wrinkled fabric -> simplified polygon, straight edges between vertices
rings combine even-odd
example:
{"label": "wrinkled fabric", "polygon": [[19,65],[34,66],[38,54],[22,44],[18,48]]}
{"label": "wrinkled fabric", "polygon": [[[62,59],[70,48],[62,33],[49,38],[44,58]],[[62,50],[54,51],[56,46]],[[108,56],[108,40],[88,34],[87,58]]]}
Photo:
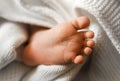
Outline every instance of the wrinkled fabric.
{"label": "wrinkled fabric", "polygon": [[[120,26],[120,4],[119,0],[98,0],[100,1],[92,0],[77,0],[73,1],[69,4],[63,0],[10,0],[0,0],[0,17],[6,20],[2,21],[1,20],[0,29],[0,41],[2,45],[1,44],[0,55],[0,80],[5,81],[72,81],[70,80],[77,81],[109,81],[119,81],[119,73],[120,66],[119,62],[120,54],[119,56],[120,48],[120,32],[119,34]],[[17,49],[21,47],[23,43],[27,41],[28,36],[27,35],[28,31],[24,28],[26,28],[24,24],[29,24],[41,26],[50,28],[54,27],[58,24],[63,22],[69,20],[69,21],[80,16],[87,16],[89,17],[91,21],[91,25],[89,27],[90,30],[94,31],[95,35],[96,46],[94,48],[90,63],[86,64],[87,58],[85,61],[82,65],[76,65],[72,64],[66,65],[54,65],[50,66],[40,65],[37,67],[30,67],[25,65],[21,62],[17,61],[18,53]],[[72,79],[74,78],[75,80]]]}

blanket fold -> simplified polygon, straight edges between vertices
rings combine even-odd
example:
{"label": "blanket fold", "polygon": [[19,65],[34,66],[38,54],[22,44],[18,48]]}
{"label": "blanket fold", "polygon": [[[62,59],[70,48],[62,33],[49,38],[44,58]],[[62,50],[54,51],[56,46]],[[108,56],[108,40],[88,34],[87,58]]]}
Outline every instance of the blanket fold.
{"label": "blanket fold", "polygon": [[[58,2],[58,0],[51,1],[49,0],[16,0],[18,1],[14,0],[11,1],[7,0],[0,0],[0,15],[1,17],[10,21],[24,23],[35,25],[46,27],[47,27],[51,28],[56,26],[58,24],[67,20],[71,20],[73,17],[63,8],[65,7],[60,7],[64,4]],[[54,81],[68,81],[74,78],[74,77],[78,72],[82,66],[83,65],[79,65],[69,64],[71,65],[48,66],[42,65],[38,65],[40,66],[36,67],[32,70],[28,72],[29,73],[23,76],[25,77],[21,77],[21,81]],[[10,80],[4,78],[5,80],[6,81],[11,81],[14,79],[8,79]],[[19,33],[24,37],[26,37],[25,34]],[[14,58],[12,57],[11,56],[12,60],[10,61],[13,61],[16,56]],[[13,37],[20,36],[16,34],[17,35],[13,34],[16,35]],[[20,44],[16,44],[19,46],[20,46]],[[17,41],[19,40],[15,40],[15,42]],[[16,30],[17,32],[19,31],[17,30]],[[7,53],[6,53],[7,55],[9,54]],[[44,75],[42,74],[43,72],[44,74]],[[17,27],[20,25],[16,26]],[[21,40],[20,38],[19,41]],[[9,50],[12,51],[14,50]],[[14,55],[16,54],[11,54]],[[20,76],[18,79],[19,80]],[[13,27],[12,29],[14,29]],[[4,31],[6,31],[5,29]],[[15,31],[14,33],[16,33]],[[22,39],[24,39],[23,37]],[[10,65],[10,62],[9,63]],[[45,68],[47,69],[44,69]],[[49,78],[46,78],[47,77]]]}
{"label": "blanket fold", "polygon": [[25,23],[39,25],[39,26],[52,27],[56,26],[57,24],[63,22],[63,21],[71,19],[72,16],[67,12],[66,11],[65,9],[60,6],[63,5],[59,3],[59,5],[57,0],[52,1],[48,0],[33,0],[35,1],[31,0],[16,0],[18,1],[14,0],[11,1],[7,0],[0,0],[1,3],[0,4],[1,5],[0,8],[0,16],[6,19],[13,21]]}
{"label": "blanket fold", "polygon": [[[15,80],[22,81],[71,81],[78,72],[82,67],[85,64],[81,65],[72,65],[74,64],[69,65],[51,66],[39,65],[39,66],[32,69],[28,72],[24,74],[25,68],[23,67],[19,67],[22,69],[19,75],[19,70],[8,68],[10,67],[14,67],[15,69],[16,62],[12,65],[9,64],[16,59],[17,55],[16,49],[22,45],[27,39],[27,32],[23,24],[24,24],[25,23],[35,25],[52,28],[53,27],[58,24],[67,20],[72,20],[75,16],[76,15],[70,12],[74,12],[77,14],[76,17],[80,16],[81,12],[83,15],[87,16],[86,12],[87,13],[91,14],[98,21],[96,22],[98,27],[102,27],[104,30],[106,32],[100,35],[104,35],[103,38],[105,38],[109,41],[113,41],[111,42],[107,42],[112,46],[110,47],[107,46],[105,40],[101,39],[105,43],[100,43],[102,48],[104,45],[110,49],[108,50],[113,50],[112,52],[116,54],[117,59],[113,58],[113,62],[118,65],[120,64],[116,61],[120,58],[117,55],[116,50],[120,53],[120,31],[119,33],[120,27],[120,1],[118,0],[98,0],[100,1],[94,0],[75,0],[75,1],[74,11],[70,5],[69,8],[71,11],[66,10],[66,4],[63,2],[61,2],[65,0],[0,0],[0,17],[10,21],[5,22],[0,25],[0,53],[0,69],[4,68],[7,64],[8,66],[6,71],[5,69],[3,73],[12,72],[14,73],[11,75],[7,75],[7,77],[11,77],[15,75]],[[108,62],[110,58],[110,57],[106,59],[106,55],[111,54],[111,51],[104,52],[106,48],[102,52],[101,49],[95,48],[100,51],[98,54],[102,53],[103,54],[105,58],[104,59],[100,58],[98,58],[99,56],[100,55],[96,56],[95,62],[93,62],[94,68],[99,70],[98,75],[104,71],[106,71],[106,69],[100,70],[96,62],[100,63],[101,67],[105,67],[105,63],[101,64],[100,60],[107,61],[106,63],[109,63],[113,71],[113,69],[119,71],[118,70],[113,68],[117,68],[113,66]],[[13,79],[0,77],[0,80],[7,81],[13,81]],[[112,76],[112,72],[111,74],[107,69],[107,72],[109,76],[107,76],[108,80],[106,81],[110,81],[109,79],[110,73]],[[92,77],[90,81],[97,81],[96,78]],[[95,76],[94,72],[96,71],[92,70],[91,71]],[[1,76],[2,74],[3,69],[0,73]],[[16,23],[16,22],[20,22],[21,24]],[[109,38],[106,37],[106,33]],[[20,66],[24,66],[23,64],[21,65],[20,63]],[[102,78],[98,76],[97,78]],[[16,71],[18,72],[16,74],[15,70]],[[43,76],[42,72],[43,73],[45,74]],[[111,69],[107,68],[110,70],[111,72]],[[104,80],[98,79],[102,81]],[[97,51],[94,52],[97,53]],[[111,45],[113,44],[114,46]],[[115,50],[114,47],[116,48]],[[115,76],[114,79],[116,78]]]}
{"label": "blanket fold", "polygon": [[16,49],[21,45],[27,40],[27,33],[25,29],[24,25],[20,25],[20,24],[7,21],[3,21],[5,22],[1,22],[0,27],[0,49],[1,47],[0,52],[0,69],[2,68],[11,62],[16,59],[17,55],[16,53]]}

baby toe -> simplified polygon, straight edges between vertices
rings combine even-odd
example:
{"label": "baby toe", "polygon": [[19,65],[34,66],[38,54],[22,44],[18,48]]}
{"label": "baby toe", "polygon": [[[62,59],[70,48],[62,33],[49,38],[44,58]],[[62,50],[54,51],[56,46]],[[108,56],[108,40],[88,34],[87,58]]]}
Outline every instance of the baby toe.
{"label": "baby toe", "polygon": [[83,60],[83,56],[79,55],[75,57],[74,62],[76,64],[81,64],[82,63],[84,59]]}

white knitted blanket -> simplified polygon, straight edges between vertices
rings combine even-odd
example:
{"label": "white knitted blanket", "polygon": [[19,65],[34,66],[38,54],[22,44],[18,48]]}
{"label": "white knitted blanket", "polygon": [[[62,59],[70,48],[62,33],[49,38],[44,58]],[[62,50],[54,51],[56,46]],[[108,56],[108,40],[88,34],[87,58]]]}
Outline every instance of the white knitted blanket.
{"label": "white knitted blanket", "polygon": [[[120,1],[118,0],[98,0],[100,1],[92,0],[76,0],[74,5],[72,8],[71,5],[67,5],[64,0],[12,0],[0,0],[0,17],[6,19],[6,20],[1,19],[0,28],[0,57],[0,81],[71,81],[76,75],[80,69],[81,69],[82,65],[76,65],[72,64],[68,65],[56,65],[50,66],[40,65],[37,67],[29,67],[21,63],[22,62],[14,61],[17,59],[18,53],[17,49],[20,49],[22,45],[27,39],[27,32],[25,28],[25,25],[19,24],[21,23],[34,24],[42,26],[51,28],[55,26],[57,24],[63,22],[67,20],[70,20],[78,16],[84,15],[90,17],[91,21],[92,21],[91,24],[90,29],[96,32],[96,33],[101,32],[97,29],[99,29],[103,32],[105,31],[106,33],[102,33],[100,36],[101,40],[102,39],[105,39],[109,41],[103,43],[103,48],[106,43],[110,45],[109,46],[107,45],[105,46],[109,48],[107,49],[114,49],[114,51],[109,50],[113,53],[118,54],[117,51],[120,53],[120,32],[119,34],[120,26]],[[94,70],[90,68],[88,75],[88,79],[91,81],[97,81],[94,76],[95,76]],[[115,81],[114,76],[113,80],[110,80],[109,77],[112,76],[112,73],[107,75],[110,75],[106,76],[107,80],[104,78],[96,75],[99,80],[100,81],[111,81]],[[99,48],[95,48],[95,53],[96,53]],[[104,29],[97,28],[94,28],[95,26],[100,27]],[[94,36],[96,37],[96,41],[97,43],[97,38],[99,38],[99,36]],[[105,54],[109,54],[109,52],[105,52]],[[95,64],[90,64],[93,65],[95,68]],[[82,80],[80,76],[81,81],[85,80],[86,81],[85,79]],[[93,76],[89,76],[90,73]],[[117,78],[116,81],[120,81]],[[97,53],[102,53],[105,51]],[[87,78],[87,75],[83,76],[85,77],[86,76]],[[100,72],[97,73],[100,74]],[[104,34],[103,38],[102,37]],[[101,47],[102,49],[102,44]],[[110,46],[111,48],[108,47]]]}

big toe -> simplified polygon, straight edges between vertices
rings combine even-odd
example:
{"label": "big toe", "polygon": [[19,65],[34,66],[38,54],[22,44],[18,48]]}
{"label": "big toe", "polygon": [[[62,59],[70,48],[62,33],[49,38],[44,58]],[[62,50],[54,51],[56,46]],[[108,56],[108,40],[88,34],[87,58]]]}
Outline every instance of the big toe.
{"label": "big toe", "polygon": [[78,29],[82,29],[88,27],[90,23],[90,21],[88,17],[83,17],[85,16],[77,18],[72,21],[72,25],[78,30]]}
{"label": "big toe", "polygon": [[[56,32],[55,31],[57,32],[56,37],[59,37],[59,40],[61,36],[61,39],[64,38],[71,36],[72,36],[72,35],[77,33],[77,30],[85,28],[89,26],[90,22],[89,18],[85,17],[80,17],[78,18],[77,18],[71,21],[71,22],[68,21],[58,24],[55,28],[54,27],[52,31]],[[87,36],[87,34],[84,35]],[[55,30],[54,31],[54,29],[55,29]]]}

